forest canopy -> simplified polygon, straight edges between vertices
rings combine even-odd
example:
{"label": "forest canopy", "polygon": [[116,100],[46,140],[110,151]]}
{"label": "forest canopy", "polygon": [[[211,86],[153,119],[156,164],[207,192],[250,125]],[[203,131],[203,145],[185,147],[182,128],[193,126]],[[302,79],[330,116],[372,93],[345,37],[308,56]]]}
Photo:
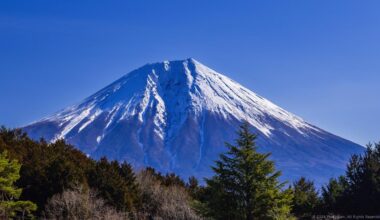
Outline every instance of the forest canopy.
{"label": "forest canopy", "polygon": [[315,188],[313,181],[302,178],[292,183],[284,183],[277,181],[282,172],[277,170],[267,154],[257,153],[256,135],[251,132],[248,124],[243,124],[238,131],[236,143],[226,145],[226,153],[222,154],[213,167],[214,175],[206,180],[204,185],[200,185],[198,180],[193,177],[186,181],[174,173],[163,174],[150,167],[137,171],[127,162],[110,161],[106,157],[96,161],[90,158],[63,140],[59,140],[53,143],[48,143],[42,139],[38,141],[33,140],[20,130],[1,127],[0,132],[0,191],[3,195],[0,202],[1,218],[29,219],[33,216],[44,219],[72,218],[83,219],[257,219],[308,219],[313,216],[354,215],[359,214],[373,216],[379,215],[380,199],[380,142],[368,145],[364,155],[353,155],[348,163],[346,173],[338,178],[333,178],[320,189]]}

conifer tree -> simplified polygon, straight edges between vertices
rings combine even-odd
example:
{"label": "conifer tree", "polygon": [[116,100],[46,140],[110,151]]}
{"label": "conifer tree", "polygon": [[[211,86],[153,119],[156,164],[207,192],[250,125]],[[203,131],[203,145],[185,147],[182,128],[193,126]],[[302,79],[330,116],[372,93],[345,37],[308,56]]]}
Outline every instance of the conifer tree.
{"label": "conifer tree", "polygon": [[342,214],[346,213],[347,207],[347,206],[350,202],[349,198],[345,196],[348,186],[347,180],[345,176],[341,176],[337,178],[331,178],[328,183],[324,186],[322,187],[321,192],[321,213],[326,214]]}
{"label": "conifer tree", "polygon": [[294,199],[293,197],[292,211],[295,215],[301,219],[309,219],[316,212],[320,202],[319,203],[319,198],[313,182],[308,180],[303,177],[300,178],[300,179],[294,182],[292,187],[293,193]]}
{"label": "conifer tree", "polygon": [[89,177],[89,183],[90,187],[96,188],[99,192],[99,196],[103,197],[109,206],[110,205],[116,207],[118,211],[133,211],[135,203],[138,203],[138,188],[134,174],[130,165],[126,163],[121,164],[116,161],[109,161],[105,158],[101,158],[95,165],[95,169],[90,172]]}
{"label": "conifer tree", "polygon": [[29,215],[31,211],[34,211],[38,208],[35,204],[29,201],[17,201],[21,194],[22,190],[18,188],[13,184],[20,178],[20,174],[19,174],[21,166],[16,160],[12,160],[8,159],[8,156],[6,150],[0,154],[0,217],[3,219],[7,219],[13,217],[18,213],[20,213],[22,219]]}
{"label": "conifer tree", "polygon": [[244,123],[238,132],[238,138],[235,145],[226,143],[228,149],[227,153],[220,155],[220,159],[216,161],[216,165],[212,168],[215,174],[212,178],[206,180],[207,185],[206,190],[205,215],[217,219],[244,219],[248,220],[259,219],[290,219],[290,204],[292,199],[292,195],[290,190],[281,191],[284,184],[279,182],[278,177],[282,174],[275,170],[274,163],[267,158],[271,155],[258,153],[255,141],[257,136],[250,132],[248,123]]}
{"label": "conifer tree", "polygon": [[188,183],[187,182],[186,187],[189,192],[189,193],[193,199],[197,199],[199,197],[198,193],[199,195],[200,188],[198,180],[193,176],[191,176],[190,178],[189,176]]}
{"label": "conifer tree", "polygon": [[363,155],[353,155],[348,165],[346,174],[347,186],[344,196],[349,198],[350,202],[347,208],[346,212],[350,214],[357,214],[378,215],[380,208],[380,142],[376,143],[367,145],[367,149]]}
{"label": "conifer tree", "polygon": [[375,216],[379,214],[380,206],[380,142],[368,145],[363,155],[353,155],[348,164],[345,176],[342,176],[337,179],[331,179],[329,183],[322,188],[322,204],[323,212],[330,214],[355,215],[362,215]]}

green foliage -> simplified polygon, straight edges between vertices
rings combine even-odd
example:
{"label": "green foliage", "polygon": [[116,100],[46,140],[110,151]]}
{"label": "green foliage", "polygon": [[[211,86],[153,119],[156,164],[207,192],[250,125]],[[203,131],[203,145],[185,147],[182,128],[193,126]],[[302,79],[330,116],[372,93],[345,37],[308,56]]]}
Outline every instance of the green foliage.
{"label": "green foliage", "polygon": [[188,191],[192,198],[197,199],[201,196],[200,195],[201,188],[197,179],[193,176],[192,175],[189,179],[187,185],[186,183],[186,187]]}
{"label": "green foliage", "polygon": [[24,189],[21,194],[20,199],[25,200],[30,200],[38,205],[37,215],[41,215],[47,201],[55,195],[61,194],[66,190],[73,189],[79,185],[97,190],[101,196],[104,196],[107,203],[113,205],[119,209],[125,211],[132,211],[134,207],[139,205],[137,189],[138,187],[132,169],[129,164],[120,164],[114,161],[101,160],[97,162],[89,158],[81,152],[62,140],[49,144],[45,140],[34,141],[29,138],[19,130],[9,130],[2,127],[0,130],[0,150],[7,150],[11,158],[15,158],[21,162],[20,178],[16,183],[17,186]]}
{"label": "green foliage", "polygon": [[178,186],[185,187],[186,184],[185,183],[179,176],[174,173],[168,173],[164,175],[159,172],[157,172],[154,168],[150,167],[147,167],[144,171],[155,177],[162,185],[167,186],[174,186],[174,185]]}
{"label": "green foliage", "polygon": [[322,188],[322,210],[324,213],[337,214],[373,215],[377,215],[379,213],[380,201],[380,142],[373,144],[369,144],[364,154],[362,155],[353,155],[347,167],[346,175],[338,178],[339,179],[332,179],[327,185]]}
{"label": "green foliage", "polygon": [[330,179],[329,183],[322,187],[322,192],[321,203],[322,203],[319,211],[322,213],[326,214],[337,213],[335,214],[341,213],[345,213],[347,208],[346,206],[348,201],[345,201],[344,195],[347,188],[348,188],[346,178],[345,176],[341,176],[338,178],[334,178]]}
{"label": "green foliage", "polygon": [[10,160],[8,157],[7,151],[3,151],[0,155],[0,217],[7,219],[7,218],[16,216],[19,212],[22,218],[28,217],[32,217],[31,212],[37,209],[37,205],[29,201],[20,201],[18,200],[21,194],[22,190],[21,188],[17,188],[14,184],[20,177],[20,171],[21,165],[15,160]]}
{"label": "green foliage", "polygon": [[29,219],[33,219],[34,217],[31,213],[37,210],[37,205],[34,203],[30,201],[2,201],[1,200],[0,205],[5,218],[18,216],[22,219],[28,218]]}
{"label": "green foliage", "polygon": [[352,198],[352,202],[350,208],[353,213],[368,214],[374,215],[379,213],[380,201],[380,142],[374,145],[371,144],[367,146],[367,149],[364,155],[357,156],[353,156],[348,166],[347,173],[347,182],[348,186],[347,195]]}
{"label": "green foliage", "polygon": [[100,196],[104,198],[108,204],[115,207],[119,210],[124,211],[132,211],[138,203],[138,187],[136,182],[136,178],[134,174],[130,165],[126,163],[120,164],[116,161],[109,162],[106,158],[101,158],[96,164],[94,168],[89,173],[89,177],[88,179],[90,187],[98,189]]}
{"label": "green foliage", "polygon": [[212,178],[206,180],[206,186],[200,186],[196,178],[191,177],[187,183],[174,173],[162,174],[151,168],[146,168],[136,177],[130,164],[108,161],[105,157],[96,162],[62,140],[50,144],[43,140],[33,141],[19,130],[0,129],[0,166],[0,218],[8,218],[14,216],[18,218],[32,218],[31,213],[38,208],[36,214],[40,218],[48,201],[56,201],[54,208],[61,209],[60,205],[68,201],[76,201],[79,205],[82,197],[77,194],[70,196],[77,186],[83,186],[84,192],[96,191],[96,196],[91,198],[100,210],[105,207],[113,212],[107,212],[108,216],[117,216],[121,213],[128,213],[129,217],[145,219],[156,216],[166,219],[199,219],[191,207],[206,218],[219,219],[291,219],[290,211],[299,218],[308,218],[312,215],[325,214],[334,214],[377,215],[380,205],[380,143],[370,144],[363,155],[353,155],[347,167],[346,175],[331,180],[323,187],[319,196],[312,182],[302,178],[294,183],[288,190],[282,190],[284,184],[277,180],[281,173],[276,170],[273,162],[268,159],[270,155],[258,153],[255,143],[256,136],[250,132],[248,124],[243,124],[238,133],[238,138],[235,145],[227,144],[228,152],[222,155],[212,168],[215,174]]}
{"label": "green foliage", "polygon": [[313,182],[305,179],[304,177],[303,177],[298,180],[294,182],[292,187],[293,193],[292,213],[296,216],[300,218],[310,219],[312,215],[316,213],[318,207],[320,202],[319,199],[318,194],[316,190]]}
{"label": "green foliage", "polygon": [[20,186],[25,187],[22,197],[36,202],[41,209],[48,199],[55,194],[62,193],[64,189],[69,189],[79,184],[86,184],[86,172],[93,163],[92,161],[71,146],[61,140],[51,144],[47,145],[43,142],[32,150],[28,151],[23,159],[23,166],[21,172],[21,177],[17,184]]}
{"label": "green foliage", "polygon": [[20,174],[19,173],[21,166],[16,160],[9,160],[8,158],[7,151],[5,151],[0,154],[0,198],[3,202],[5,200],[10,200],[19,198],[22,191],[22,189],[19,189],[14,186],[14,182],[20,178]]}
{"label": "green foliage", "polygon": [[219,156],[221,157],[212,168],[215,174],[211,179],[206,179],[207,185],[205,192],[204,199],[205,205],[199,209],[204,209],[203,215],[217,219],[285,219],[289,218],[290,209],[290,205],[292,198],[292,194],[290,190],[281,191],[285,183],[279,183],[278,179],[280,172],[275,170],[274,163],[267,158],[271,155],[258,153],[255,143],[256,136],[249,131],[249,126],[246,122],[240,128],[236,145],[226,144],[228,148],[228,152]]}

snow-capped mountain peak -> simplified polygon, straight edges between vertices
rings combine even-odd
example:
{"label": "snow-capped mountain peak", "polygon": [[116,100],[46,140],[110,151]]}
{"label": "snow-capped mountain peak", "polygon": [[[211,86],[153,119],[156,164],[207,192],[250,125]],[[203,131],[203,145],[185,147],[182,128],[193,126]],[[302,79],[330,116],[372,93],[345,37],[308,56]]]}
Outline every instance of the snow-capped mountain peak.
{"label": "snow-capped mountain peak", "polygon": [[[202,64],[194,59],[190,58],[185,60],[160,62],[146,65],[131,72],[78,104],[65,109],[53,115],[26,127],[25,130],[35,137],[44,137],[51,141],[63,138],[76,145],[87,153],[95,157],[105,155],[115,159],[131,161],[136,166],[153,166],[163,171],[177,171],[185,175],[197,175],[209,171],[209,165],[223,149],[223,142],[233,140],[234,132],[241,121],[248,121],[259,135],[261,143],[274,153],[274,158],[278,155],[288,155],[293,149],[302,147],[301,154],[310,146],[321,145],[308,151],[325,154],[335,150],[336,146],[346,143],[354,149],[360,149],[357,145],[339,138],[309,124],[299,117],[283,109],[227,77]],[[301,163],[292,156],[281,163],[293,166]],[[342,161],[346,154],[335,156]],[[309,157],[314,156],[306,152]],[[338,167],[343,164],[333,166]]]}
{"label": "snow-capped mountain peak", "polygon": [[[286,111],[235,82],[227,77],[216,72],[192,58],[186,60],[149,64],[128,74],[119,80],[87,99],[87,101],[50,117],[46,120],[53,121],[61,121],[62,126],[66,121],[70,121],[54,139],[63,138],[80,123],[82,124],[78,131],[79,132],[89,125],[103,112],[110,112],[107,122],[108,127],[113,123],[137,115],[140,121],[144,121],[144,114],[148,107],[153,105],[156,110],[155,121],[156,131],[163,139],[165,128],[169,120],[177,121],[186,115],[174,115],[178,117],[172,119],[167,114],[170,109],[180,110],[179,113],[186,114],[191,111],[197,115],[201,115],[203,111],[209,111],[222,116],[226,119],[233,117],[239,120],[246,120],[258,129],[265,136],[270,137],[271,131],[276,129],[265,119],[269,117],[274,118],[290,126],[306,136],[304,129],[316,129],[300,118]],[[125,94],[132,95],[126,98]]]}

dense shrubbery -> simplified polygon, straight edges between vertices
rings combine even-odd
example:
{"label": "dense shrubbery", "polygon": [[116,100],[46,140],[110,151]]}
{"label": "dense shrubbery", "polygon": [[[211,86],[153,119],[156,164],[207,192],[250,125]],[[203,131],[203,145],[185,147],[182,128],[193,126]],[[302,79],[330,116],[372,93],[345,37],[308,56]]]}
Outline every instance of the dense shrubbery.
{"label": "dense shrubbery", "polygon": [[[8,151],[10,157],[16,159],[21,163],[20,176],[16,183],[17,187],[23,190],[20,196],[20,200],[28,200],[34,202],[38,207],[35,215],[41,218],[60,218],[72,219],[76,214],[78,219],[153,219],[197,219],[198,217],[190,206],[191,198],[184,181],[174,174],[163,175],[150,168],[142,171],[136,175],[128,163],[120,163],[116,161],[109,161],[105,158],[96,161],[89,158],[81,152],[62,140],[49,144],[43,140],[37,141],[32,140],[19,130],[0,129],[0,152]],[[109,211],[104,212],[105,208]]]}
{"label": "dense shrubbery", "polygon": [[[206,186],[200,186],[197,179],[193,177],[186,182],[174,174],[162,174],[150,167],[136,173],[128,163],[121,163],[103,158],[98,161],[92,160],[62,140],[50,144],[43,140],[33,141],[20,131],[1,128],[0,133],[0,187],[1,194],[6,195],[5,188],[15,193],[0,199],[1,217],[13,215],[17,218],[28,217],[29,212],[38,208],[33,214],[39,218],[56,219],[177,219],[289,219],[295,216],[300,219],[308,219],[314,215],[342,215],[355,214],[378,215],[380,204],[380,143],[368,146],[366,154],[352,156],[345,175],[331,180],[318,192],[312,181],[302,178],[294,183],[287,189],[277,180],[280,174],[268,158],[269,154],[261,154],[256,151],[255,137],[249,130],[247,125],[243,125],[239,131],[239,137],[235,145],[227,145],[228,151],[220,157],[213,168],[215,175],[206,181]],[[8,204],[19,204],[12,210],[5,211]]]}

